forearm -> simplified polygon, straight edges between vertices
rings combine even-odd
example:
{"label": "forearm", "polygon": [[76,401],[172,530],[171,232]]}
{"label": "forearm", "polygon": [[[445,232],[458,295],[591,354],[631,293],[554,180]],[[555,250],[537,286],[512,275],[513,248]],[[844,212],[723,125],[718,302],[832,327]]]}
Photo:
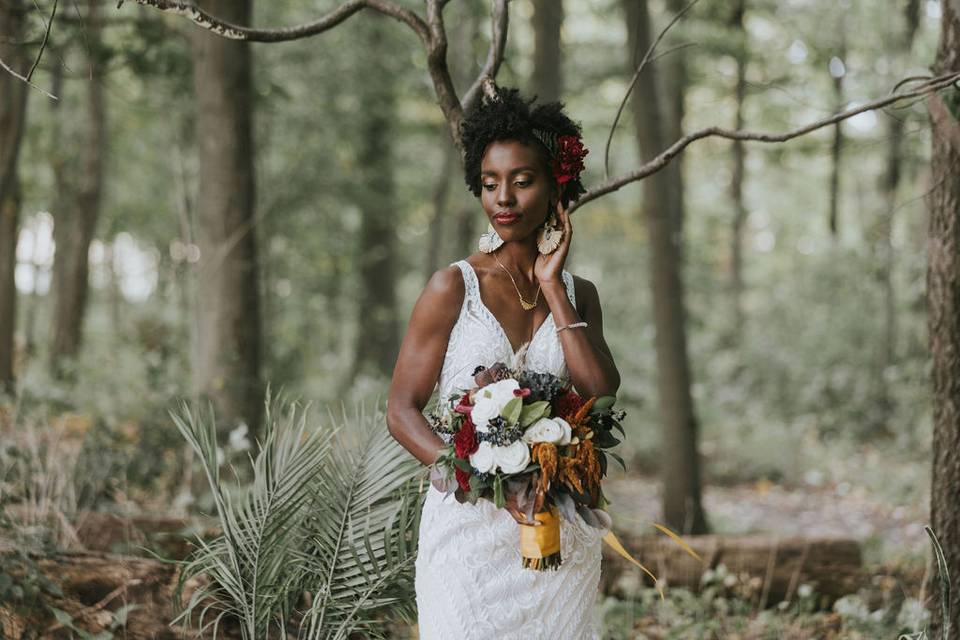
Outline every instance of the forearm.
{"label": "forearm", "polygon": [[445,445],[441,438],[433,432],[423,414],[416,407],[405,406],[394,409],[388,407],[387,422],[390,433],[398,442],[423,464],[428,466],[434,462]]}
{"label": "forearm", "polygon": [[[561,330],[558,334],[571,380],[578,393],[587,397],[592,396],[615,395],[620,383],[619,373],[611,357],[600,348],[591,338],[591,333],[585,326]],[[562,284],[558,283],[541,283],[543,293],[551,310],[557,328],[583,321],[574,305],[570,303]]]}

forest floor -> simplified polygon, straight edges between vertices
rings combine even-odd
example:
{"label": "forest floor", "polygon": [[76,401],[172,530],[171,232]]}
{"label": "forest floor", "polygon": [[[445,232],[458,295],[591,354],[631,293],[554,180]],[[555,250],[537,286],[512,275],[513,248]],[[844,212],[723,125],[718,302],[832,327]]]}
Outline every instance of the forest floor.
{"label": "forest floor", "polygon": [[[823,537],[845,537],[857,539],[864,545],[864,560],[867,565],[916,560],[926,557],[930,543],[922,527],[928,522],[928,506],[926,500],[898,505],[864,487],[855,487],[843,482],[835,485],[784,487],[762,479],[752,483],[729,486],[708,486],[704,489],[703,502],[711,527],[718,534],[768,533],[773,535]],[[660,502],[659,482],[649,477],[620,476],[607,478],[604,483],[604,493],[611,502],[609,509],[615,523],[637,533],[652,533],[651,523],[660,521]]]}
{"label": "forest floor", "polygon": [[[789,487],[762,480],[728,486],[707,485],[702,500],[714,533],[731,535],[764,533],[774,536],[835,537],[852,538],[862,543],[865,580],[859,592],[839,599],[830,610],[819,610],[814,595],[762,611],[735,596],[718,581],[695,595],[683,589],[667,589],[667,601],[660,602],[651,588],[643,588],[629,601],[607,596],[600,599],[603,622],[603,636],[606,640],[637,639],[773,640],[798,639],[860,640],[897,637],[902,633],[918,631],[929,621],[919,599],[930,546],[923,527],[928,521],[927,500],[894,501],[867,486],[845,483]],[[620,475],[605,479],[604,490],[615,525],[635,533],[655,534],[650,524],[661,520],[659,482],[654,478]]]}

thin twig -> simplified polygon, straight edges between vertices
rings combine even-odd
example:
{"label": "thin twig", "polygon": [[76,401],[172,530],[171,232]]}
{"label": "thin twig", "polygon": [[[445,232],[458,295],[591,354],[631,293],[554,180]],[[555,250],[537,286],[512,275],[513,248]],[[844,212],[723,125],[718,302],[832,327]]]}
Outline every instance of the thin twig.
{"label": "thin twig", "polygon": [[[26,80],[30,81],[33,74],[40,62],[48,41],[51,29],[56,13],[58,5],[58,0],[53,0],[53,5],[50,17],[45,23],[45,30],[43,38],[40,44],[40,49],[33,63],[26,76]],[[39,7],[35,2],[34,4],[39,12]]]}

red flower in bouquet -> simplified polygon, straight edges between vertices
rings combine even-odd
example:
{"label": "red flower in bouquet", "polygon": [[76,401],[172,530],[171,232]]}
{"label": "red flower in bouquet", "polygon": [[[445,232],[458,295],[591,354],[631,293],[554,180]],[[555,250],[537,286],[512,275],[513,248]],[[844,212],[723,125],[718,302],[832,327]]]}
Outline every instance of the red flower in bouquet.
{"label": "red flower in bouquet", "polygon": [[569,135],[559,136],[557,140],[558,152],[552,163],[552,169],[558,184],[562,185],[569,181],[578,179],[580,174],[584,168],[583,158],[589,153],[577,136]]}
{"label": "red flower in bouquet", "polygon": [[457,467],[455,469],[455,476],[459,486],[465,493],[470,491],[469,477],[470,479],[470,473]]}
{"label": "red flower in bouquet", "polygon": [[581,396],[571,389],[565,393],[557,397],[553,403],[553,415],[568,419],[575,415],[585,403],[586,399]]}
{"label": "red flower in bouquet", "polygon": [[475,432],[475,427],[469,415],[465,419],[458,432],[453,436],[453,440],[455,448],[455,453],[458,458],[465,459],[476,451],[479,445],[476,439]]}

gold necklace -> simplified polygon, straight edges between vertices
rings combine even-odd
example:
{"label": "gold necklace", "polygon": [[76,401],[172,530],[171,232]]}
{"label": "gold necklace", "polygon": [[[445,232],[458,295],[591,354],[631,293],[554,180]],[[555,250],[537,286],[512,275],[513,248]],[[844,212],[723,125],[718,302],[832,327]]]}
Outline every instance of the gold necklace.
{"label": "gold necklace", "polygon": [[494,257],[500,267],[505,271],[506,271],[514,286],[523,309],[527,311],[534,309],[537,305],[540,291],[540,284],[538,283],[537,291],[533,302],[532,303],[525,300],[520,291],[514,278],[510,272],[499,260],[494,252]]}

